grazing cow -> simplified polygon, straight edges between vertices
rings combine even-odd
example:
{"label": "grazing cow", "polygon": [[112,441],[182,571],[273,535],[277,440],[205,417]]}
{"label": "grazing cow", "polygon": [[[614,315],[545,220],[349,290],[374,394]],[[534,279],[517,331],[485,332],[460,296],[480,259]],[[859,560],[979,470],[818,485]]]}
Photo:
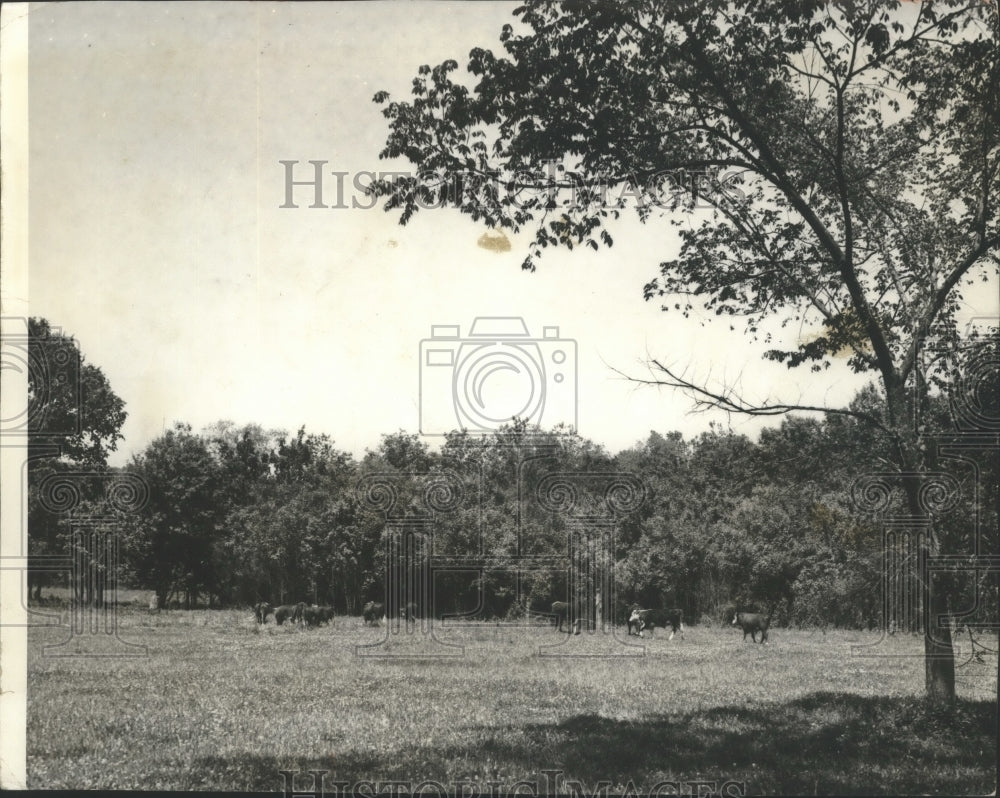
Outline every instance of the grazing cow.
{"label": "grazing cow", "polygon": [[267,616],[275,611],[275,608],[267,602],[259,602],[254,607],[255,616],[258,624],[264,624]]}
{"label": "grazing cow", "polygon": [[293,605],[282,605],[275,608],[274,615],[276,624],[281,625],[287,620],[293,619],[297,608]]}
{"label": "grazing cow", "polygon": [[643,609],[633,606],[628,621],[628,633],[631,634],[634,627],[640,637],[643,637],[643,631],[648,628],[652,631],[657,626],[664,629],[668,626],[672,627],[669,640],[672,640],[675,634],[680,630],[682,640],[684,636],[683,623],[683,611],[679,609]]}
{"label": "grazing cow", "polygon": [[634,629],[637,635],[639,631],[639,620],[636,613],[642,609],[638,603],[633,603],[628,609],[626,615],[627,635],[631,635]]}
{"label": "grazing cow", "polygon": [[561,601],[555,601],[551,606],[552,615],[554,616],[553,621],[556,631],[563,631],[563,623],[568,620],[569,610],[569,603]]}
{"label": "grazing cow", "polygon": [[732,625],[741,627],[743,631],[743,641],[749,632],[753,642],[757,642],[756,636],[757,632],[761,633],[760,644],[766,643],[771,614],[765,616],[759,613],[751,613],[737,612],[733,617]]}
{"label": "grazing cow", "polygon": [[384,604],[379,602],[369,601],[363,606],[363,616],[365,624],[374,625],[379,625],[379,619],[385,616],[385,609]]}
{"label": "grazing cow", "polygon": [[329,606],[314,606],[303,609],[303,620],[306,625],[311,627],[319,625],[330,621],[334,614],[334,609]]}
{"label": "grazing cow", "polygon": [[303,601],[295,605],[282,605],[275,609],[275,620],[278,625],[282,625],[286,619],[294,623],[298,623],[303,621],[303,615],[307,605]]}

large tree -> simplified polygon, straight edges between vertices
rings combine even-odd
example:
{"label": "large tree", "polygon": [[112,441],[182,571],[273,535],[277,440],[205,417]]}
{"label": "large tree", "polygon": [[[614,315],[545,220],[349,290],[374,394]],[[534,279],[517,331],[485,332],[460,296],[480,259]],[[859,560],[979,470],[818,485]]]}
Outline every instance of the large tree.
{"label": "large tree", "polygon": [[178,423],[148,445],[144,451],[130,460],[127,470],[143,479],[149,491],[149,502],[141,511],[123,518],[123,553],[129,576],[134,585],[154,589],[160,606],[165,606],[171,594],[183,594],[186,607],[197,601],[199,594],[218,595],[218,581],[216,549],[221,539],[221,523],[225,505],[221,498],[223,491],[223,472],[206,439],[193,433],[190,426]]}
{"label": "large tree", "polygon": [[[1000,52],[996,4],[972,0],[933,2],[733,2],[528,3],[516,10],[519,27],[503,27],[503,55],[476,48],[467,66],[477,83],[455,78],[457,62],[421,67],[408,102],[392,102],[385,91],[376,95],[391,128],[382,157],[411,161],[415,175],[376,183],[373,189],[408,220],[419,208],[451,203],[490,227],[536,230],[524,267],[533,269],[544,247],[612,246],[606,222],[634,203],[643,222],[660,216],[679,223],[680,246],[645,287],[645,296],[686,314],[698,304],[720,315],[745,317],[747,333],[770,340],[770,318],[816,325],[813,340],[767,351],[768,358],[821,371],[835,354],[846,354],[853,370],[874,373],[881,386],[881,408],[810,408],[862,417],[889,440],[908,512],[921,517],[920,474],[930,469],[932,456],[911,421],[912,401],[923,402],[935,376],[922,367],[921,341],[954,350],[961,337],[955,314],[971,281],[996,277],[1000,239]],[[658,381],[691,391],[698,401],[730,411],[770,414],[796,409],[795,402],[755,405],[728,389],[713,390],[655,360]],[[954,667],[950,638],[944,630],[926,633],[926,691],[932,697],[954,697]],[[926,541],[928,555],[942,550],[939,531],[932,529]],[[684,217],[693,204],[710,207],[707,212]],[[923,601],[942,609],[927,585]]]}
{"label": "large tree", "polygon": [[[41,600],[41,589],[52,577],[45,567],[46,557],[67,556],[68,537],[63,515],[48,507],[40,494],[40,485],[57,473],[82,476],[107,469],[107,458],[123,437],[120,431],[127,416],[124,401],[115,394],[101,368],[87,362],[76,340],[44,318],[33,317],[28,320],[27,352],[28,392],[27,421],[28,437],[28,502],[29,584],[36,600]],[[93,480],[80,479],[76,484],[83,498],[96,501]],[[89,553],[81,552],[80,556],[89,558]]]}

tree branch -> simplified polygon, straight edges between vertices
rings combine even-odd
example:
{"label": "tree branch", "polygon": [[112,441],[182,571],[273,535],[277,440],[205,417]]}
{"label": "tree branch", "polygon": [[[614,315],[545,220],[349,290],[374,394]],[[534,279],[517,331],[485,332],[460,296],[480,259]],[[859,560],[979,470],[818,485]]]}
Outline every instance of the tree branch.
{"label": "tree branch", "polygon": [[916,358],[917,341],[928,333],[938,313],[944,305],[948,295],[958,282],[972,267],[978,259],[995,247],[1000,246],[1000,236],[996,236],[990,239],[983,239],[980,243],[946,278],[931,300],[914,335],[914,344],[910,349],[900,368],[901,379],[905,380],[914,366]]}
{"label": "tree branch", "polygon": [[878,417],[869,413],[842,408],[833,408],[801,404],[771,403],[751,404],[730,390],[720,393],[691,381],[655,359],[651,359],[650,364],[665,375],[665,379],[643,379],[631,376],[617,369],[612,369],[629,381],[640,384],[662,386],[680,389],[692,396],[698,412],[714,409],[720,409],[726,412],[754,416],[772,416],[783,415],[793,411],[812,412],[852,417],[864,421],[893,438],[892,433]]}

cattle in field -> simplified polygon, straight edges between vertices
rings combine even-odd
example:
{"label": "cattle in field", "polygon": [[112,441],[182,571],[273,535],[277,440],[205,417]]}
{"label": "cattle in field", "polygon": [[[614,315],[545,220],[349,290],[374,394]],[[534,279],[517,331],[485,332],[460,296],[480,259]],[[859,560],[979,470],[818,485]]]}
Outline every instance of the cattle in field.
{"label": "cattle in field", "polygon": [[419,616],[418,605],[414,602],[407,602],[401,606],[399,612],[400,617],[409,622],[415,622]]}
{"label": "cattle in field", "polygon": [[634,630],[637,635],[639,631],[639,618],[635,615],[642,607],[637,603],[633,603],[628,609],[625,617],[627,626],[627,635],[632,635]]}
{"label": "cattle in field", "polygon": [[303,611],[303,620],[306,625],[311,627],[318,626],[322,623],[327,623],[333,618],[334,610],[331,606],[317,606],[306,607]]}
{"label": "cattle in field", "polygon": [[765,616],[759,613],[751,613],[737,612],[733,618],[732,625],[741,627],[743,631],[743,641],[749,633],[753,642],[758,642],[756,637],[758,631],[761,635],[760,644],[766,642],[771,615]]}
{"label": "cattle in field", "polygon": [[384,604],[379,602],[369,601],[363,606],[363,616],[365,624],[374,625],[379,625],[379,619],[385,617],[385,608]]}
{"label": "cattle in field", "polygon": [[274,612],[275,620],[278,625],[282,625],[287,620],[295,623],[303,621],[303,615],[306,605],[303,601],[295,605],[283,605],[276,608]]}
{"label": "cattle in field", "polygon": [[628,634],[632,634],[633,628],[641,638],[645,629],[652,631],[657,627],[666,629],[668,625],[671,629],[670,641],[679,630],[682,640],[684,636],[683,623],[683,611],[679,609],[643,609],[633,605],[628,620]]}
{"label": "cattle in field", "polygon": [[259,602],[254,607],[255,618],[258,624],[264,624],[267,616],[275,611],[275,608],[267,602]]}
{"label": "cattle in field", "polygon": [[553,616],[553,623],[556,631],[563,631],[563,623],[568,620],[569,610],[569,603],[562,601],[554,601],[551,606],[551,612]]}

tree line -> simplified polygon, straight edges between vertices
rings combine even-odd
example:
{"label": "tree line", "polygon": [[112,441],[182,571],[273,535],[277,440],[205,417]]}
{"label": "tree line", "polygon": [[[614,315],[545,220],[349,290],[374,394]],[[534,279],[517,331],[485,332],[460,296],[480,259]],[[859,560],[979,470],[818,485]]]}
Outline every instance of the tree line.
{"label": "tree line", "polygon": [[[80,369],[90,375],[78,411],[86,429],[57,456],[47,456],[39,437],[29,464],[29,538],[32,555],[68,551],[73,528],[71,516],[39,495],[54,475],[80,475],[83,508],[107,504],[94,475],[132,475],[145,490],[141,509],[103,509],[119,537],[119,585],[155,591],[160,606],[250,606],[258,601],[319,603],[356,615],[367,600],[383,601],[393,571],[391,538],[395,524],[407,524],[422,541],[401,566],[414,570],[430,561],[450,564],[433,577],[433,610],[502,619],[540,611],[572,592],[589,596],[613,583],[618,604],[681,608],[690,622],[718,622],[734,609],[774,610],[777,623],[871,629],[883,622],[883,526],[859,512],[851,490],[857,479],[891,458],[891,440],[859,417],[879,411],[882,400],[874,385],[860,392],[851,405],[859,416],[789,417],[754,440],[716,424],[697,436],[651,431],[647,439],[613,455],[597,443],[560,429],[544,431],[515,420],[485,437],[454,431],[437,451],[405,430],[387,434],[360,458],[337,448],[330,436],[301,429],[294,433],[220,421],[198,432],[182,422],[165,431],[119,470],[105,465],[126,413],[99,370],[80,359]],[[985,460],[979,473],[955,470],[962,499],[946,520],[946,534],[958,549],[985,533],[984,545],[996,548],[998,471],[995,458]],[[950,586],[952,607],[997,607],[997,584],[982,573],[977,580],[955,576]],[[570,555],[571,540],[585,541],[579,518],[599,518],[596,535],[613,533],[603,549],[581,545],[577,558]],[[618,477],[631,479],[632,502],[617,514],[608,510],[610,490]],[[35,331],[52,345],[75,348],[76,342],[37,320]],[[31,575],[36,599],[45,583],[60,582],[40,570]],[[70,404],[66,397],[46,396],[53,409]],[[950,410],[937,399],[935,412],[944,419]],[[39,421],[53,429],[54,415]]]}

